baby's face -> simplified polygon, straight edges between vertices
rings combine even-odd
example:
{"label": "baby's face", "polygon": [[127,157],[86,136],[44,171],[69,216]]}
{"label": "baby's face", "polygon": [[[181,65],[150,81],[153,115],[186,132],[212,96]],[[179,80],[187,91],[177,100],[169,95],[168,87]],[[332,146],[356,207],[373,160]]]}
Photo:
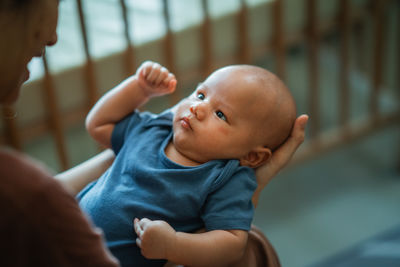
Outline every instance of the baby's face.
{"label": "baby's face", "polygon": [[261,88],[256,88],[252,79],[236,68],[228,67],[219,70],[210,75],[191,95],[180,102],[175,113],[173,124],[174,135],[173,140],[176,149],[182,154],[194,161],[202,163],[215,159],[238,159],[246,155],[257,145],[255,141],[254,135],[257,131],[264,117],[260,111],[261,106],[265,111],[266,102],[262,100],[265,96]]}

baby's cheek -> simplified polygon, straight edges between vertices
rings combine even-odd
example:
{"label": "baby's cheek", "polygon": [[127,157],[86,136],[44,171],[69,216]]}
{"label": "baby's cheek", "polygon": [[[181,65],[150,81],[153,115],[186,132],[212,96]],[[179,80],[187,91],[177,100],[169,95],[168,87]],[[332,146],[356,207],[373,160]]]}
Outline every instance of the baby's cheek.
{"label": "baby's cheek", "polygon": [[228,135],[229,137],[229,130],[227,128],[223,127],[219,127],[218,130],[218,132],[227,137]]}

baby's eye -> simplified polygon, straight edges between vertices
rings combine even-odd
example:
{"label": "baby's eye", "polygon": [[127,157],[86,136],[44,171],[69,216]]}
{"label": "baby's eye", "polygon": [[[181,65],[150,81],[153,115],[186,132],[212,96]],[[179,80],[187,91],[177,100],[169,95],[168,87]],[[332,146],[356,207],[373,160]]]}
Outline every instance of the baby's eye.
{"label": "baby's eye", "polygon": [[198,93],[197,96],[198,99],[203,100],[205,99],[205,95],[202,93]]}
{"label": "baby's eye", "polygon": [[219,111],[216,111],[216,113],[217,117],[218,117],[223,120],[226,121],[227,121],[227,119],[223,112]]}

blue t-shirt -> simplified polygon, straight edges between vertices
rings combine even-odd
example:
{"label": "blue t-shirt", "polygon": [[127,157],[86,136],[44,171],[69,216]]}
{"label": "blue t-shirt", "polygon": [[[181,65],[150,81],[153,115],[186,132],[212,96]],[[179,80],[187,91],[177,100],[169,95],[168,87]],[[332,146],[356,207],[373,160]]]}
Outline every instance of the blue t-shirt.
{"label": "blue t-shirt", "polygon": [[110,250],[120,261],[122,266],[161,266],[166,262],[162,260],[145,260],[135,242],[136,236],[133,226],[133,218],[146,218],[153,220],[166,220],[176,231],[187,232],[192,232],[204,227],[208,230],[214,230],[219,229],[230,230],[234,229],[249,230],[253,216],[252,195],[257,185],[253,169],[240,166],[238,160],[215,160],[193,167],[182,166],[168,159],[165,153],[165,148],[172,138],[172,112],[165,112],[159,115],[148,113],[133,112],[116,125],[112,135],[112,147],[117,156],[113,164],[101,178],[90,184],[78,194],[79,203],[81,207],[91,218],[96,226],[100,227],[104,232],[107,244]]}

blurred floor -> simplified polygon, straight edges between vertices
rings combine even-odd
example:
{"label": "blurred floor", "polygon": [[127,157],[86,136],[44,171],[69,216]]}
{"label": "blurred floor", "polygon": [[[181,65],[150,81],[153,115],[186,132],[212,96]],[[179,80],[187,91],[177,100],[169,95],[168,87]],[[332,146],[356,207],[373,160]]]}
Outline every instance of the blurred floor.
{"label": "blurred floor", "polygon": [[298,166],[291,167],[283,171],[271,183],[262,194],[259,205],[257,209],[254,223],[261,228],[276,248],[281,260],[282,265],[286,267],[297,267],[309,265],[342,251],[350,248],[358,243],[400,224],[400,175],[399,168],[400,126],[393,126],[346,146],[324,154],[315,159]]}

